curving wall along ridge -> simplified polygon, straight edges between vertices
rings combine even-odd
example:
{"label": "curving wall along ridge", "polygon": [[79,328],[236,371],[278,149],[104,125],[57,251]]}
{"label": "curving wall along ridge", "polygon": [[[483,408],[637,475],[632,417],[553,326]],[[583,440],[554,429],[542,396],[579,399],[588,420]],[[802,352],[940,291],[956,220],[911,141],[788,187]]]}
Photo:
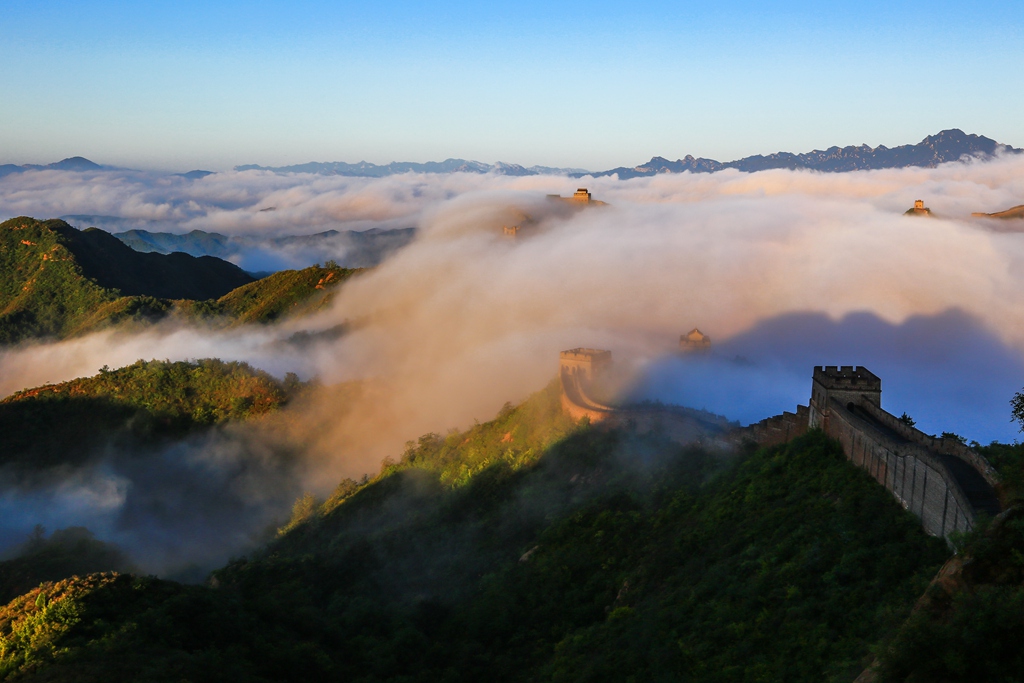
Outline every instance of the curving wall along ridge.
{"label": "curving wall along ridge", "polygon": [[611,355],[609,351],[585,348],[578,348],[562,352],[560,358],[561,405],[564,411],[578,421],[585,417],[593,424],[601,424],[612,427],[629,426],[641,433],[657,432],[681,444],[710,440],[717,441],[737,426],[723,417],[705,411],[676,406],[650,405],[610,406],[593,397],[592,387],[611,364]]}
{"label": "curving wall along ridge", "polygon": [[604,372],[611,363],[611,351],[586,348],[577,348],[560,353],[561,402],[563,409],[576,420],[586,417],[593,423],[601,422],[611,418],[615,411],[613,407],[605,405],[589,396],[589,391],[595,378]]}
{"label": "curving wall along ridge", "polygon": [[764,447],[787,442],[816,427],[840,442],[848,459],[868,472],[906,508],[920,518],[926,533],[943,537],[973,529],[980,514],[994,516],[1001,511],[998,476],[986,459],[955,439],[932,437],[908,425],[881,408],[881,380],[865,368],[852,366],[824,366],[814,368],[810,404],[740,429],[730,429],[725,419],[684,408],[615,408],[592,398],[589,391],[594,379],[611,363],[611,352],[580,348],[561,353],[562,408],[576,420],[586,417],[593,423],[616,425],[630,424],[649,429],[663,429],[681,443],[712,437],[718,444],[731,447],[750,440]]}
{"label": "curving wall along ridge", "polygon": [[1002,510],[997,495],[998,477],[984,458],[957,441],[932,437],[906,424],[880,407],[881,380],[864,368],[827,366],[814,368],[809,424],[813,428],[820,428],[841,443],[846,456],[853,462],[867,471],[909,510],[919,517],[926,532],[936,536],[949,537],[950,533],[968,531],[974,527],[980,514],[994,516]]}

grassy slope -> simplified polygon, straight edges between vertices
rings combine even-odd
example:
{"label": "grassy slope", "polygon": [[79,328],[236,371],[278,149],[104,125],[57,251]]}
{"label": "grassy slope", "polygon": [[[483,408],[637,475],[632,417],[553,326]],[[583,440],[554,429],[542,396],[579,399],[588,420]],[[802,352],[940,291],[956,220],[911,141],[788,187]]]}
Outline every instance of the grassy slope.
{"label": "grassy slope", "polygon": [[[426,436],[369,483],[344,482],[327,502],[299,501],[293,522],[279,540],[253,559],[234,563],[216,574],[219,589],[189,588],[152,580],[107,577],[75,589],[73,619],[47,614],[31,594],[0,611],[0,667],[28,672],[45,662],[37,680],[354,680],[363,681],[524,680],[850,680],[875,641],[896,627],[946,554],[944,544],[921,533],[918,523],[819,433],[730,463],[652,436],[576,428],[561,417],[554,385],[521,406],[467,432]],[[45,586],[47,595],[70,591],[66,586]],[[30,631],[41,634],[35,642],[18,634]]]}
{"label": "grassy slope", "polygon": [[[83,264],[72,251],[76,243],[84,240],[89,243],[88,257],[93,271],[102,271],[110,261],[114,281],[140,288],[137,270],[121,268],[108,255],[109,240],[88,239],[92,232],[79,234],[61,221],[39,221],[29,218],[15,218],[0,224],[0,345],[41,337],[66,338],[113,326],[150,324],[174,313],[188,320],[200,320],[220,324],[265,323],[318,310],[328,304],[336,286],[361,271],[357,269],[311,267],[297,271],[283,271],[263,279],[240,286],[217,299],[199,301],[183,299],[175,300],[142,294],[126,296],[118,288],[102,286],[83,270]],[[111,236],[118,249],[128,249]]]}
{"label": "grassy slope", "polygon": [[207,359],[192,362],[140,361],[118,370],[104,371],[95,376],[18,392],[0,401],[0,464],[34,468],[74,465],[90,454],[91,449],[103,442],[127,439],[135,441],[179,435],[195,428],[262,415],[281,406],[298,387],[294,380],[284,383],[243,363]]}

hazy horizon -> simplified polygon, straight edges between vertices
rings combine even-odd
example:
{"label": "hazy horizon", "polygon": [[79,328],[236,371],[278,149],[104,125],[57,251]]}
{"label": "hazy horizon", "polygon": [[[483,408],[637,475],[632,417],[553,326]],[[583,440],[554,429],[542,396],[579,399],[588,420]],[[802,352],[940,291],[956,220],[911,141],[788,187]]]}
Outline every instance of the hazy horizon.
{"label": "hazy horizon", "polygon": [[1024,140],[1020,62],[1024,61],[1019,10],[1014,3],[989,0],[966,7],[953,3],[861,3],[850,5],[734,0],[716,5],[524,3],[506,5],[377,3],[371,7],[321,2],[248,4],[235,2],[128,5],[107,0],[42,4],[18,1],[6,3],[0,86],[11,104],[0,113],[0,149],[8,163],[30,163],[79,155],[113,165],[142,168],[225,170],[239,164],[285,165],[318,159],[375,162],[463,158],[559,167],[610,168],[659,156],[676,159],[687,154],[722,159],[786,150],[801,151],[848,144],[899,145],[954,126],[1009,142]]}

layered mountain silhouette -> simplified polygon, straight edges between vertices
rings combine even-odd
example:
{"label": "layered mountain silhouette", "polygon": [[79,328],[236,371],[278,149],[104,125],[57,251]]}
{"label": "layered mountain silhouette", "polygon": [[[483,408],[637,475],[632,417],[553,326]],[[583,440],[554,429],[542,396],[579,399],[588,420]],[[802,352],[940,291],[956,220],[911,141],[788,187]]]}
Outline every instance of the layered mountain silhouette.
{"label": "layered mountain silhouette", "polygon": [[44,165],[28,164],[24,165],[4,164],[0,164],[0,177],[16,173],[32,170],[48,170],[81,171],[113,170],[114,167],[100,165],[85,158],[80,156],[75,156],[56,162]]}
{"label": "layered mountain silhouette", "polygon": [[491,164],[463,159],[451,158],[441,162],[393,162],[382,166],[364,161],[356,163],[336,162],[311,162],[302,164],[278,167],[271,167],[256,165],[243,165],[234,167],[236,171],[260,170],[281,173],[304,173],[359,177],[382,177],[409,172],[420,173],[439,174],[463,172],[470,173],[494,173],[500,175],[520,176],[552,174],[557,175],[587,175],[588,171],[577,168],[563,168],[540,166],[525,167],[517,164],[498,162]]}
{"label": "layered mountain silhouette", "polygon": [[196,257],[180,252],[166,254],[137,252],[110,234],[96,228],[80,231],[60,220],[42,221],[23,217],[0,223],[0,345],[41,337],[66,338],[113,326],[144,326],[172,316],[210,326],[272,323],[284,318],[309,314],[327,305],[340,285],[360,271],[340,267],[335,263],[296,270],[284,270],[258,280],[233,264],[211,256]]}
{"label": "layered mountain silhouette", "polygon": [[0,223],[0,344],[19,341],[26,338],[51,336],[62,337],[112,321],[148,315],[166,307],[162,300],[183,299],[206,300],[218,298],[256,279],[231,263],[209,256],[198,258],[182,253],[166,255],[136,252],[108,233],[97,229],[80,231],[60,220],[39,221],[25,216]]}
{"label": "layered mountain silhouette", "polygon": [[[378,229],[374,228],[362,231],[344,231],[330,230],[309,235],[271,237],[223,234],[196,230],[183,234],[136,229],[114,233],[114,237],[137,251],[165,254],[183,252],[197,257],[206,255],[235,260],[242,259],[252,252],[283,253],[308,256],[307,263],[323,259],[320,254],[340,254],[333,259],[342,266],[352,268],[372,267],[379,264],[389,255],[408,244],[415,236],[415,228]],[[80,217],[67,217],[73,222]]]}
{"label": "layered mountain silhouette", "polygon": [[[835,146],[803,153],[779,152],[766,155],[754,155],[726,162],[689,155],[674,161],[658,156],[643,164],[594,172],[583,169],[541,166],[525,166],[500,161],[493,164],[453,157],[439,162],[394,162],[382,165],[361,161],[357,163],[337,162],[313,162],[284,166],[239,165],[235,171],[257,170],[278,173],[300,173],[357,177],[382,177],[409,172],[430,174],[471,173],[517,176],[542,175],[564,175],[573,177],[618,175],[622,179],[655,175],[662,173],[708,173],[729,169],[751,172],[774,169],[805,169],[832,172],[913,167],[931,167],[965,158],[989,159],[998,154],[1015,154],[1024,151],[983,136],[965,133],[959,129],[949,129],[927,137],[918,143],[889,148],[883,145]],[[0,165],[0,177],[29,170],[117,170],[110,166],[102,166],[80,156],[47,165]],[[196,170],[176,175],[194,180],[210,175],[211,171]]]}
{"label": "layered mountain silhouette", "polygon": [[829,172],[915,167],[933,167],[946,162],[957,161],[965,157],[988,159],[999,153],[1020,153],[1024,150],[1005,145],[983,136],[965,133],[958,129],[949,129],[928,137],[917,144],[888,148],[882,145],[873,148],[867,145],[836,147],[799,154],[780,152],[768,155],[756,155],[728,162],[689,156],[673,161],[660,157],[655,157],[645,164],[633,167],[621,167],[593,174],[597,176],[617,175],[621,179],[649,176],[665,173],[709,173],[732,168],[746,172],[753,172],[772,169],[805,169]]}
{"label": "layered mountain silhouette", "polygon": [[81,267],[83,274],[105,288],[118,290],[127,296],[151,296],[160,298],[201,300],[217,298],[238,287],[252,282],[256,279],[234,264],[212,256],[195,256],[179,252],[164,254],[139,252],[128,246],[109,233],[95,228],[80,231],[60,220],[47,222],[53,231],[62,236],[63,242]]}

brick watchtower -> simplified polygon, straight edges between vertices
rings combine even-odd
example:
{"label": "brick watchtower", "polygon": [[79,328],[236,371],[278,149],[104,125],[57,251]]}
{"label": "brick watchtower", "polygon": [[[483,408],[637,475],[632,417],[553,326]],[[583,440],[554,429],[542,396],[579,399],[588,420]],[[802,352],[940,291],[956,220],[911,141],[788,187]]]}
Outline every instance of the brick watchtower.
{"label": "brick watchtower", "polygon": [[881,379],[865,368],[853,366],[819,366],[814,368],[812,379],[812,395],[810,401],[810,426],[825,428],[830,412],[830,401],[835,400],[845,407],[851,403],[858,404],[866,401],[877,407],[881,407]]}

